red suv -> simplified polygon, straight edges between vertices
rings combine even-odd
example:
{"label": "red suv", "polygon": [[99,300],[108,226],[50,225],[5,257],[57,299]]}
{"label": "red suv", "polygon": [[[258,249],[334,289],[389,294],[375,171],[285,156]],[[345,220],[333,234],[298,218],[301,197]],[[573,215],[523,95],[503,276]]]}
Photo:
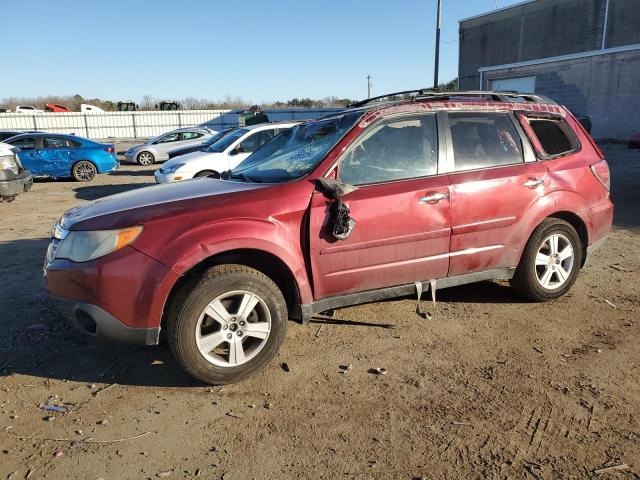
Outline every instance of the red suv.
{"label": "red suv", "polygon": [[538,302],[563,296],[572,286],[589,252],[603,241],[611,229],[613,208],[609,195],[609,169],[602,152],[568,110],[541,96],[499,92],[440,92],[418,90],[363,102],[340,113],[299,125],[274,138],[222,178],[206,178],[145,188],[105,198],[68,210],[55,226],[46,259],[45,272],[48,293],[59,298],[73,321],[90,334],[149,345],[159,343],[161,328],[177,360],[193,377],[215,384],[237,381],[273,359],[284,338],[288,317],[308,322],[312,314],[343,306],[411,294],[434,285],[439,288],[491,279],[509,280],[519,294]]}

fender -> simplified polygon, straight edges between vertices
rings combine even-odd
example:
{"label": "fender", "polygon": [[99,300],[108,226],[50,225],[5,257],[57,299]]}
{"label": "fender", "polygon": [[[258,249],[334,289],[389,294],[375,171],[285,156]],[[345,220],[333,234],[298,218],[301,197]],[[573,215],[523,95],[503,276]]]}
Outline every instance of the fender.
{"label": "fender", "polygon": [[[587,230],[588,239],[590,238],[592,229],[592,223],[587,200],[577,193],[571,190],[559,188],[546,194],[535,203],[535,208],[530,208],[523,219],[524,228],[521,231],[523,235],[519,238],[514,239],[519,248],[515,263],[518,263],[529,239],[537,226],[546,218],[554,215],[559,212],[570,212],[580,218],[585,225]],[[584,244],[584,249],[588,246]]]}
{"label": "fender", "polygon": [[[302,303],[310,303],[313,297],[304,262],[304,254],[301,249],[300,240],[300,228],[303,212],[299,212],[299,221],[295,219],[298,215],[289,214],[279,219],[273,217],[268,220],[245,218],[228,219],[211,222],[197,227],[188,229],[164,246],[162,258],[163,264],[179,275],[183,275],[192,268],[208,258],[229,251],[240,249],[251,249],[264,251],[281,259],[289,269],[296,281]],[[172,283],[171,288],[177,279],[167,279]]]}

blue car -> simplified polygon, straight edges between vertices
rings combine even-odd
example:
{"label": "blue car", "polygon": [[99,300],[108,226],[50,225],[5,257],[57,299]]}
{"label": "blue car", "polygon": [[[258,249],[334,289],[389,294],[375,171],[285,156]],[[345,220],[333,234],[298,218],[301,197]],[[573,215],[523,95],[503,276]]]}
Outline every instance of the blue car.
{"label": "blue car", "polygon": [[4,142],[19,148],[18,156],[24,167],[31,171],[33,177],[72,177],[77,181],[86,182],[90,181],[99,173],[103,173],[115,170],[119,164],[113,144],[103,144],[73,135],[42,133],[26,133],[12,137]]}

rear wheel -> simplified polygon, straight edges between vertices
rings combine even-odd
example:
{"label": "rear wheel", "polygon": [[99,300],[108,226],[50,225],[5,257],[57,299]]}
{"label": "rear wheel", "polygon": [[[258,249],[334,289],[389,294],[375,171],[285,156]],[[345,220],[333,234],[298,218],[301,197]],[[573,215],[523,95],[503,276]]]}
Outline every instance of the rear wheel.
{"label": "rear wheel", "polygon": [[580,239],[575,229],[567,222],[554,218],[547,218],[534,231],[526,247],[511,283],[514,289],[523,296],[536,301],[548,301],[564,295],[574,284],[582,264],[582,251]]}
{"label": "rear wheel", "polygon": [[88,182],[94,179],[97,173],[97,170],[94,164],[89,161],[82,160],[78,162],[74,165],[72,170],[72,174],[75,180],[81,182]]}
{"label": "rear wheel", "polygon": [[213,267],[200,278],[184,286],[174,299],[167,315],[167,329],[169,346],[180,364],[190,375],[206,383],[221,384],[236,382],[250,375],[262,367],[274,357],[283,341],[286,333],[287,309],[283,295],[273,281],[257,270],[241,265],[230,264]]}
{"label": "rear wheel", "polygon": [[194,174],[194,178],[201,177],[212,176],[216,178],[219,178],[219,173],[216,172],[211,170],[206,170],[199,172],[195,175]]}
{"label": "rear wheel", "polygon": [[155,162],[155,158],[153,154],[149,152],[145,151],[144,151],[140,153],[139,153],[136,158],[137,159],[137,163],[141,165],[146,166],[153,164]]}

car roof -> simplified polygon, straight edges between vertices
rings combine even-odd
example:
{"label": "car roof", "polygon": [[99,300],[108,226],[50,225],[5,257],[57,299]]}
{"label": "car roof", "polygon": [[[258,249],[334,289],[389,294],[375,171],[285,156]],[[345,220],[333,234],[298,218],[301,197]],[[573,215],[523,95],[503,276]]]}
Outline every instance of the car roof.
{"label": "car roof", "polygon": [[27,136],[34,137],[53,136],[66,138],[74,140],[87,141],[95,143],[99,143],[93,140],[71,134],[67,134],[48,132],[24,132],[10,138],[22,137]]}

